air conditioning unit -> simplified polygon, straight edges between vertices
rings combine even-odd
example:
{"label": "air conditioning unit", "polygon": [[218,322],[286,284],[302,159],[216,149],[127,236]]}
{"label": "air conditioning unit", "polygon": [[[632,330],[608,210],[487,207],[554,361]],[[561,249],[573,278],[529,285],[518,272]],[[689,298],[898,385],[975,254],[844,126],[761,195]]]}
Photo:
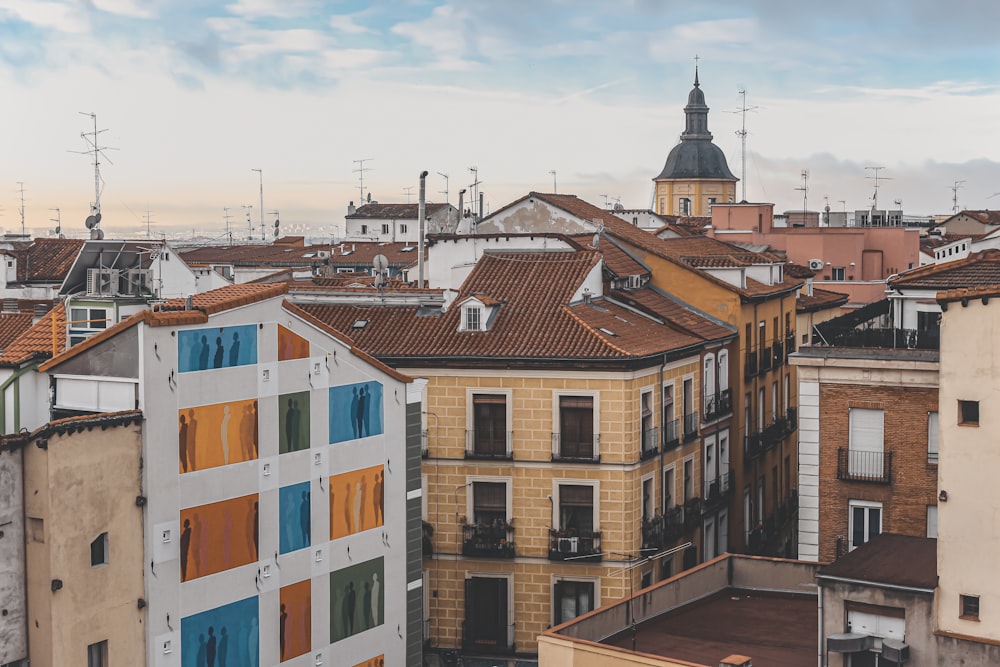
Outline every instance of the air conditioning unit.
{"label": "air conditioning unit", "polygon": [[330,251],[323,250],[319,250],[316,254],[317,258],[321,260],[329,260],[331,255]]}
{"label": "air conditioning unit", "polygon": [[142,295],[151,293],[152,273],[150,269],[128,269],[121,277],[121,283],[119,287],[119,293],[125,295]]}
{"label": "air conditioning unit", "polygon": [[815,271],[822,270],[824,266],[823,259],[810,259],[808,263],[809,269]]}
{"label": "air conditioning unit", "polygon": [[94,296],[114,296],[119,286],[119,270],[115,269],[95,268],[91,268],[87,270],[87,295]]}
{"label": "air conditioning unit", "polygon": [[560,554],[574,554],[578,553],[579,547],[579,537],[572,537],[570,538],[558,538],[558,542],[557,546]]}

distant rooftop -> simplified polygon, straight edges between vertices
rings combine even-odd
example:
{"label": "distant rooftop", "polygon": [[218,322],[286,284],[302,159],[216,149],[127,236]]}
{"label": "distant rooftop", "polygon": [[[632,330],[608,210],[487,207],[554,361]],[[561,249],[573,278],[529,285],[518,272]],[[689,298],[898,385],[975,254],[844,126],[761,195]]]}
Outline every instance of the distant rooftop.
{"label": "distant rooftop", "polygon": [[820,569],[818,577],[863,582],[918,589],[931,592],[937,587],[937,539],[931,538],[883,533],[834,562]]}

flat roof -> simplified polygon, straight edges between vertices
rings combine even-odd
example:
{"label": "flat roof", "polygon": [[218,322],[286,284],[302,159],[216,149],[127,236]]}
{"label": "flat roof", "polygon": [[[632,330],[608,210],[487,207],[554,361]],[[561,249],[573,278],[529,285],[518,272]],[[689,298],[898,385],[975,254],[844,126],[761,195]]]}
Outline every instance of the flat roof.
{"label": "flat roof", "polygon": [[933,538],[883,533],[834,562],[820,569],[818,576],[822,578],[837,578],[869,582],[875,585],[879,584],[932,591],[936,588],[938,580],[937,571],[937,540]]}
{"label": "flat roof", "polygon": [[[815,663],[817,655],[818,608],[816,595],[758,591],[735,588],[728,588],[637,625],[635,651],[708,665],[717,665],[722,658],[737,653],[751,657],[755,665],[766,665],[770,667],[799,667]],[[632,650],[632,632],[626,630],[601,643]]]}

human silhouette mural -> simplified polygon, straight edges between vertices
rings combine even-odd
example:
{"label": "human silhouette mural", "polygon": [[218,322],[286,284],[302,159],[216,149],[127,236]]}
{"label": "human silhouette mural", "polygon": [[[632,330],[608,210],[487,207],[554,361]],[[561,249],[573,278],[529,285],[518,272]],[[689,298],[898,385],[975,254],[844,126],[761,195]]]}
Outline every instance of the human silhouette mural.
{"label": "human silhouette mural", "polygon": [[308,449],[310,445],[310,395],[308,391],[280,395],[278,399],[279,415],[279,450],[280,454]]}
{"label": "human silhouette mural", "polygon": [[282,587],[280,591],[279,624],[279,657],[282,662],[311,651],[312,620],[311,615],[311,580],[307,579],[297,583]]}
{"label": "human silhouette mural", "polygon": [[257,398],[181,409],[178,413],[178,435],[179,469],[182,474],[229,464],[253,460],[258,457],[258,407]]}
{"label": "human silhouette mural", "polygon": [[329,477],[330,503],[330,539],[336,539],[382,526],[384,525],[384,466],[381,465],[343,473]]}
{"label": "human silhouette mural", "polygon": [[283,326],[278,325],[277,329],[278,349],[278,361],[284,361],[309,357],[309,342],[304,338],[296,334]]}
{"label": "human silhouette mural", "polygon": [[382,654],[377,656],[356,664],[354,667],[385,667],[384,654]]}
{"label": "human silhouette mural", "polygon": [[259,510],[257,493],[214,503],[184,509],[180,511],[181,535],[181,581],[188,581],[257,561],[259,548]]}
{"label": "human silhouette mural", "polygon": [[259,602],[255,596],[183,618],[181,622],[181,667],[240,667],[259,664]]}
{"label": "human silhouette mural", "polygon": [[178,367],[180,373],[210,370],[254,364],[257,364],[257,340],[258,326],[253,324],[227,327],[215,327],[178,331]]}
{"label": "human silhouette mural", "polygon": [[375,559],[335,571],[330,574],[330,631],[332,643],[381,625],[385,622],[384,613],[384,559],[380,557]]}
{"label": "human silhouette mural", "polygon": [[329,388],[329,440],[331,444],[383,434],[383,386],[377,382],[372,381]]}
{"label": "human silhouette mural", "polygon": [[280,530],[279,549],[282,554],[311,546],[311,503],[310,481],[279,488],[279,526]]}

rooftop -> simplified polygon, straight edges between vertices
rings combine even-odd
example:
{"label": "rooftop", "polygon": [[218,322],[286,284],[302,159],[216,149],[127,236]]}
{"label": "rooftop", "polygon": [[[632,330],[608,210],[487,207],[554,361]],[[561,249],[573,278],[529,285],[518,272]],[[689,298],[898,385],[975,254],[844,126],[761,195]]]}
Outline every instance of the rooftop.
{"label": "rooftop", "polygon": [[[417,220],[419,203],[404,204],[400,203],[394,204],[368,203],[358,207],[353,214],[345,215],[346,219],[406,219]],[[425,212],[427,216],[432,216],[442,210],[450,208],[450,204],[434,203],[425,203]]]}
{"label": "rooftop", "polygon": [[883,533],[829,565],[822,567],[818,574],[819,578],[833,578],[918,589],[932,593],[937,585],[937,540],[933,538],[918,537],[887,533]]}
{"label": "rooftop", "polygon": [[37,238],[29,242],[14,242],[12,249],[6,252],[15,256],[17,260],[17,282],[61,283],[68,273],[85,241],[76,239],[44,238]]}
{"label": "rooftop", "polygon": [[[66,341],[65,312],[63,305],[59,304],[52,309],[29,328],[23,331],[19,336],[9,343],[0,356],[0,367],[16,367],[35,359],[45,359],[51,357],[55,338],[55,349],[60,350],[65,348]],[[53,317],[56,321],[53,328]]]}
{"label": "rooftop", "polygon": [[974,288],[979,286],[1000,284],[1000,249],[988,249],[970,255],[963,259],[941,264],[931,264],[902,273],[887,282],[890,288],[900,291],[909,289],[932,290],[949,290],[963,288]]}
{"label": "rooftop", "polygon": [[[323,264],[356,266],[361,265],[369,266],[376,255],[381,253],[388,259],[390,266],[409,266],[417,261],[417,245],[400,242],[346,242],[335,244],[318,244],[306,246],[298,243],[279,243],[284,239],[278,239],[276,243],[268,245],[254,244],[244,244],[196,247],[178,251],[184,261],[193,266],[202,266],[216,264],[228,264],[239,266],[305,267]],[[320,253],[329,253],[329,258],[321,258]]]}

